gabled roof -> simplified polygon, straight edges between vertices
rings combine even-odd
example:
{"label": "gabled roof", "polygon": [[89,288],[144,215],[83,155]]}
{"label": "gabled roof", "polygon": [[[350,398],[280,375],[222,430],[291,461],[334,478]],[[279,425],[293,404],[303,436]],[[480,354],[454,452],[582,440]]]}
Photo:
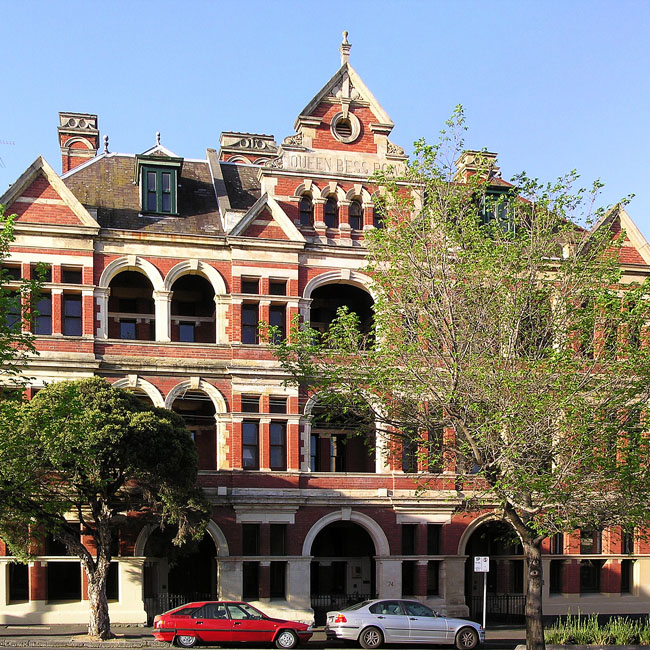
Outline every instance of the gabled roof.
{"label": "gabled roof", "polygon": [[286,214],[277,201],[265,193],[248,212],[232,229],[229,234],[232,236],[246,236],[246,231],[253,223],[257,217],[261,216],[265,213],[269,213],[277,226],[279,226],[289,240],[304,243],[307,241]]}
{"label": "gabled roof", "polygon": [[[314,97],[301,112],[298,119],[312,115],[324,99],[328,98],[340,100],[343,96],[349,98],[353,103],[357,101],[366,102],[378,121],[389,129],[393,129],[394,123],[352,66],[346,61],[333,76]],[[295,128],[297,129],[298,121]]]}
{"label": "gabled roof", "polygon": [[[650,265],[650,245],[645,238],[622,205],[618,204],[606,212],[606,214],[593,226],[592,231],[595,231],[603,227],[607,227],[611,228],[618,223],[620,230],[624,231],[630,246],[624,246],[620,253],[621,263],[640,264]],[[632,248],[631,254],[625,254],[625,248]]]}
{"label": "gabled roof", "polygon": [[17,180],[0,198],[0,203],[8,206],[17,201],[39,176],[43,175],[52,188],[65,204],[79,220],[79,225],[99,229],[99,225],[86,209],[43,157],[39,156],[25,171]]}

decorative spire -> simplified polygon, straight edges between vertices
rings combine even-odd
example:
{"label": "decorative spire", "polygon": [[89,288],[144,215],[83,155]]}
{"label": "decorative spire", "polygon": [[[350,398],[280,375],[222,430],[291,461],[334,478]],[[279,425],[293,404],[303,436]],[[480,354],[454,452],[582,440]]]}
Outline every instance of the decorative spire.
{"label": "decorative spire", "polygon": [[160,146],[161,142],[161,134],[162,133],[158,132],[156,134],[156,145],[159,146]]}
{"label": "decorative spire", "polygon": [[104,151],[102,152],[108,154],[109,152],[108,145],[109,147],[109,137],[106,133],[103,137],[104,147]]}
{"label": "decorative spire", "polygon": [[340,47],[341,59],[341,66],[345,65],[349,61],[349,57],[351,45],[348,41],[348,32],[344,30],[343,35],[343,39],[342,43]]}

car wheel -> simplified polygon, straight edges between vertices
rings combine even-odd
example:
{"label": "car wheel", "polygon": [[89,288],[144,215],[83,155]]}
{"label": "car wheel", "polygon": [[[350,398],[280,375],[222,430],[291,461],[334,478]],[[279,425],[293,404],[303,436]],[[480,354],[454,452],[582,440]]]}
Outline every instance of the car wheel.
{"label": "car wheel", "polygon": [[376,627],[369,627],[364,629],[359,637],[359,642],[362,647],[371,650],[378,648],[383,644],[383,636],[380,630]]}
{"label": "car wheel", "polygon": [[289,629],[280,631],[275,640],[276,647],[282,650],[289,650],[293,648],[298,645],[299,640],[297,634],[292,630]]}
{"label": "car wheel", "polygon": [[196,645],[197,641],[197,637],[190,635],[177,635],[175,638],[179,646],[186,648],[191,648]]}
{"label": "car wheel", "polygon": [[475,629],[467,627],[463,628],[457,633],[455,645],[458,650],[473,650],[478,644],[479,639],[478,634]]}

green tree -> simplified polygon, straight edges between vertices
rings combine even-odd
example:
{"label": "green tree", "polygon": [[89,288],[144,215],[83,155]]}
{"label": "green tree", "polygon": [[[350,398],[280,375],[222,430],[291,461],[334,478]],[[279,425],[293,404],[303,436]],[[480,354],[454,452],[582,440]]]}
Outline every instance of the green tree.
{"label": "green tree", "polygon": [[444,129],[439,145],[416,144],[415,155],[403,177],[380,176],[375,179],[384,189],[382,207],[384,226],[367,237],[367,269],[373,280],[376,338],[362,335],[355,313],[342,309],[324,337],[296,323],[289,339],[276,347],[276,353],[291,379],[333,411],[342,409],[367,421],[371,409],[377,437],[385,437],[391,454],[416,448],[430,466],[443,464],[456,473],[457,499],[466,508],[497,513],[512,526],[524,548],[527,588],[526,621],[528,649],[543,650],[541,543],[555,532],[606,526],[643,527],[650,521],[650,446],[643,422],[650,389],[650,357],[645,325],[649,320],[649,282],[634,283],[622,277],[617,253],[622,240],[609,225],[620,207],[608,213],[593,210],[599,184],[588,191],[576,188],[575,172],[548,186],[521,174],[510,185],[500,180],[488,154],[472,152],[474,167],[461,177],[454,163],[463,153],[463,118],[460,110]]}
{"label": "green tree", "polygon": [[[49,533],[63,543],[71,554],[78,556],[87,576],[90,611],[89,634],[104,639],[112,637],[105,586],[112,554],[112,541],[118,527],[126,521],[126,516],[137,516],[139,520],[178,525],[177,543],[202,533],[209,517],[208,503],[195,483],[197,476],[197,451],[181,417],[169,410],[146,406],[130,392],[113,387],[103,379],[91,378],[77,381],[63,381],[50,385],[38,392],[32,400],[3,409],[0,438],[0,537],[8,544],[14,555],[26,560],[29,556],[33,537]],[[80,537],[80,527],[82,535],[90,537],[93,544],[85,546]]]}

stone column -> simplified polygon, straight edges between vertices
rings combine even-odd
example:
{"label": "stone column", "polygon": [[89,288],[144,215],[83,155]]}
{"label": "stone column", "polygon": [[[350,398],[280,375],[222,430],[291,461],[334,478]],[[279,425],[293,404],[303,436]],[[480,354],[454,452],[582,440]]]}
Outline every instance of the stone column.
{"label": "stone column", "polygon": [[120,557],[118,564],[119,604],[119,608],[127,611],[121,615],[125,623],[138,624],[146,623],[147,615],[144,607],[143,590],[144,558],[126,557]]}
{"label": "stone column", "polygon": [[311,599],[310,595],[311,581],[311,564],[312,558],[308,556],[306,557],[294,557],[289,560],[287,564],[287,573],[286,596],[288,602],[293,609],[304,610],[311,610]]}
{"label": "stone column", "polygon": [[171,303],[173,292],[169,291],[163,291],[159,290],[153,292],[153,296],[155,303],[155,337],[157,342],[170,342],[171,320]]}
{"label": "stone column", "polygon": [[94,296],[97,308],[97,319],[99,323],[96,334],[97,339],[108,339],[108,305],[110,293],[110,288],[96,288],[94,291]]}
{"label": "stone column", "polygon": [[376,561],[376,583],[379,598],[401,598],[402,586],[402,561],[398,559],[386,558],[378,558]]}
{"label": "stone column", "polygon": [[216,343],[223,344],[227,344],[230,342],[228,334],[228,327],[229,323],[228,316],[228,312],[231,301],[230,296],[224,295],[214,295],[215,307],[215,328],[216,326],[215,339]]}
{"label": "stone column", "polygon": [[9,563],[4,561],[0,563],[0,606],[4,606],[9,604]]}
{"label": "stone column", "polygon": [[229,557],[217,557],[217,572],[218,598],[222,600],[232,600],[236,601],[241,600],[242,594],[243,566],[241,560]]}
{"label": "stone column", "polygon": [[442,562],[440,580],[441,586],[441,593],[444,597],[447,614],[451,616],[456,616],[467,617],[469,614],[469,608],[466,602],[464,589],[465,581],[465,568],[466,556],[448,557]]}

